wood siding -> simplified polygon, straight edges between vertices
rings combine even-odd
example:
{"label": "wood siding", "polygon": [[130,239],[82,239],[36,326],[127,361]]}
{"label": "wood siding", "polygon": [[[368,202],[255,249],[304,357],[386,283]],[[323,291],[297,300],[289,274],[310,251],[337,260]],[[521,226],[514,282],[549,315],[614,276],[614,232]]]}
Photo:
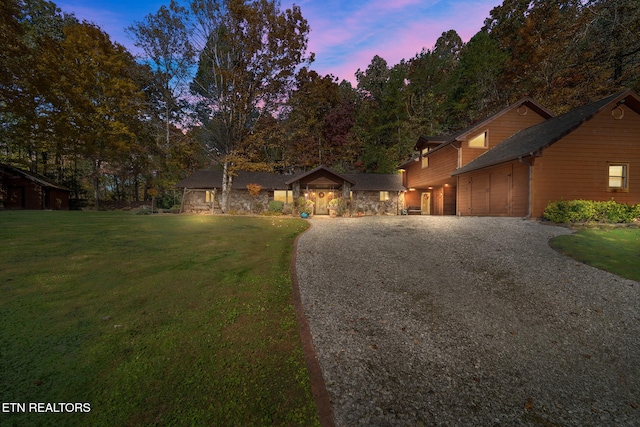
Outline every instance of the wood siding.
{"label": "wood siding", "polygon": [[528,108],[527,113],[523,115],[518,113],[517,109],[515,108],[498,117],[483,128],[478,128],[476,132],[469,133],[467,140],[471,139],[482,132],[487,131],[488,144],[488,148],[470,148],[467,141],[462,143],[461,162],[461,167],[467,164],[483,153],[494,147],[509,137],[521,130],[543,122],[544,118]]}
{"label": "wood siding", "polygon": [[[615,120],[611,114],[611,108],[606,108],[573,132],[543,151],[542,156],[535,159],[533,174],[533,198],[532,213],[534,217],[541,217],[546,206],[550,201],[580,199],[605,201],[613,199],[618,202],[635,204],[640,203],[640,115],[623,105],[624,117],[620,120]],[[628,178],[628,192],[608,192],[608,162],[629,163]]]}
{"label": "wood siding", "polygon": [[486,216],[526,216],[528,212],[528,192],[529,171],[528,166],[516,161],[461,175],[458,181],[458,214],[463,215]]}
{"label": "wood siding", "polygon": [[450,184],[455,183],[455,179],[451,177],[451,173],[457,168],[458,162],[458,150],[450,145],[435,152],[429,156],[429,167],[422,169],[422,161],[417,161],[412,164],[406,169],[407,179],[407,186],[410,188],[420,188],[424,189],[430,186],[443,185],[446,183]]}

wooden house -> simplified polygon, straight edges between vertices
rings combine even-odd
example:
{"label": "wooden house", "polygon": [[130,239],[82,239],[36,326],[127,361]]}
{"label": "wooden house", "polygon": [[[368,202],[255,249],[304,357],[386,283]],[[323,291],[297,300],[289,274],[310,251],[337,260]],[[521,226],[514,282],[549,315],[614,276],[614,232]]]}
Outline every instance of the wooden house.
{"label": "wooden house", "polygon": [[452,174],[456,171],[465,166],[481,155],[488,152],[510,136],[519,131],[543,122],[553,116],[550,112],[530,98],[526,97],[499,112],[453,135],[432,137],[421,137],[414,148],[420,155],[400,166],[403,173],[403,184],[409,189],[405,196],[405,207],[409,213],[416,213],[436,215],[453,215],[459,212],[458,205],[458,178]]}
{"label": "wooden house", "polygon": [[549,201],[583,199],[602,201],[613,200],[623,203],[640,204],[640,98],[635,92],[628,90],[547,120],[516,133],[453,172],[452,177],[456,182],[458,198],[457,213],[463,215],[518,216],[540,218]]}
{"label": "wooden house", "polygon": [[70,190],[41,175],[23,170],[6,164],[0,164],[0,209],[17,209],[40,210],[44,209],[61,210],[69,210],[69,202]]}
{"label": "wooden house", "polygon": [[[343,198],[354,211],[360,211],[366,214],[399,214],[402,208],[405,188],[400,174],[342,174],[321,165],[310,171],[294,175],[285,175],[267,172],[253,172],[241,171],[233,179],[229,199],[230,209],[236,211],[246,211],[255,210],[256,204],[263,209],[267,209],[269,201],[278,200],[290,205],[299,196],[314,202],[314,213],[318,215],[329,214],[328,203],[335,198]],[[221,190],[222,170],[200,170],[174,185],[183,191],[182,212],[213,212],[219,208],[219,197]],[[250,196],[247,188],[247,184],[259,184],[262,189],[258,196]]]}

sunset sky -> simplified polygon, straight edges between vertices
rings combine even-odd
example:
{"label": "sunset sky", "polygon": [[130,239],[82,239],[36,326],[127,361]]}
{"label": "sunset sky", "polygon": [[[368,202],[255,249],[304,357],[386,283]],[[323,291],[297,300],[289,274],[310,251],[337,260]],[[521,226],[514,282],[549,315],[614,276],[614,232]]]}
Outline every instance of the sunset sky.
{"label": "sunset sky", "polygon": [[[500,0],[329,0],[303,0],[299,1],[281,0],[282,9],[290,7],[294,3],[300,5],[303,15],[311,26],[309,49],[316,54],[316,60],[310,67],[322,75],[329,74],[348,80],[355,84],[355,71],[366,69],[375,54],[385,59],[391,67],[404,59],[409,59],[425,48],[431,50],[440,34],[451,29],[455,29],[465,42],[481,29],[492,8],[501,5]],[[73,12],[78,19],[95,23],[110,35],[113,40],[128,47],[134,53],[138,53],[124,28],[137,21],[141,21],[147,14],[154,13],[164,4],[168,5],[169,0],[63,0],[55,3],[65,12]]]}

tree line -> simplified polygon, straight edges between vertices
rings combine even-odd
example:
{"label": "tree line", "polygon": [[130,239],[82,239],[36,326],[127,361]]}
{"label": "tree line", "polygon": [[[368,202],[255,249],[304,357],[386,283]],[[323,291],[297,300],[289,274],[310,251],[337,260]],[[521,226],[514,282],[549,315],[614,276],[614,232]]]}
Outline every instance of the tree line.
{"label": "tree line", "polygon": [[2,0],[0,31],[6,35],[0,42],[0,162],[9,162],[50,177],[72,189],[75,200],[87,199],[98,205],[100,201],[132,201],[144,199],[150,190],[168,193],[175,182],[197,168],[216,165],[224,169],[222,207],[237,170],[254,169],[292,173],[324,164],[339,171],[391,172],[413,155],[413,147],[419,136],[452,133],[528,94],[555,113],[561,113],[624,88],[640,89],[640,3],[636,0],[507,0],[493,9],[480,30],[465,44],[454,29],[442,33],[434,46],[394,65],[375,55],[366,69],[355,72],[356,85],[313,71],[314,54],[307,50],[310,29],[299,5],[283,11],[277,0],[193,0],[183,5],[174,0],[126,29],[143,55],[136,57],[93,23],[82,22],[45,0]]}

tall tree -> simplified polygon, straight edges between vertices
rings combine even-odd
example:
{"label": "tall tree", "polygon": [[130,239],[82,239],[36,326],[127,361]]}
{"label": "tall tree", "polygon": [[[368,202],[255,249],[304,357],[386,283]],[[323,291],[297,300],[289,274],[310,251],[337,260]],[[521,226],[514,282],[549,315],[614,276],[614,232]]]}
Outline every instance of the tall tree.
{"label": "tall tree", "polygon": [[404,104],[404,95],[407,64],[403,61],[390,69],[384,59],[376,55],[365,71],[358,70],[355,75],[358,82],[357,87],[362,99],[359,105],[354,131],[356,138],[359,138],[364,148],[362,155],[365,170],[372,172],[386,173],[393,172],[398,164],[399,156],[399,147],[405,138],[402,132],[402,123],[406,116],[406,110]]}
{"label": "tall tree", "polygon": [[275,115],[284,102],[292,84],[297,66],[313,59],[313,55],[306,57],[309,27],[298,5],[281,12],[279,1],[269,0],[194,0],[191,4],[192,13],[196,19],[201,48],[197,73],[191,85],[192,91],[200,100],[201,122],[214,125],[206,127],[210,130],[207,139],[210,150],[219,154],[223,169],[221,208],[227,210],[229,193],[234,171],[246,163],[244,148],[261,117],[268,114]]}
{"label": "tall tree", "polygon": [[303,67],[296,75],[295,88],[292,92],[287,102],[287,113],[285,123],[287,131],[288,146],[292,152],[292,165],[303,168],[313,167],[323,164],[330,166],[334,159],[324,137],[324,121],[327,114],[340,103],[339,87],[333,76],[329,75],[322,77],[316,72]]}
{"label": "tall tree", "polygon": [[597,92],[591,96],[601,96],[623,87],[629,87],[640,91],[640,3],[636,0],[588,0],[582,10],[582,19],[576,42],[573,46],[577,57],[576,64],[585,80],[590,82],[592,90],[597,86]]}
{"label": "tall tree", "polygon": [[157,13],[147,15],[144,20],[128,27],[127,31],[134,36],[136,46],[142,49],[145,55],[145,61],[151,65],[156,74],[156,81],[160,88],[160,106],[163,110],[165,140],[166,148],[170,147],[171,126],[176,123],[181,124],[182,120],[182,112],[178,102],[181,95],[181,90],[189,77],[191,68],[194,64],[194,50],[191,44],[191,29],[183,18],[187,12],[185,8],[179,5],[175,0],[171,0],[169,6],[161,6]]}
{"label": "tall tree", "polygon": [[54,104],[60,111],[59,117],[64,118],[66,129],[65,137],[73,140],[76,153],[91,162],[94,200],[97,208],[100,198],[100,183],[107,167],[115,168],[129,161],[132,147],[136,142],[137,134],[144,109],[142,91],[133,79],[137,65],[132,55],[121,45],[112,42],[107,34],[92,24],[84,23],[65,27],[65,36],[59,57],[49,59],[60,64],[61,75]]}

